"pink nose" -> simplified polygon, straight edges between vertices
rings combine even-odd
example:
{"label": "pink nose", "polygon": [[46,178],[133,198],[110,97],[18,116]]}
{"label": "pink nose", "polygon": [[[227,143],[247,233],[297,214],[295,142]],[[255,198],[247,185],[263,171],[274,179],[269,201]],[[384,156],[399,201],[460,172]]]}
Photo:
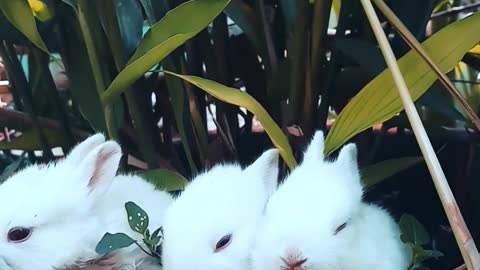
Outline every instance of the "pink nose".
{"label": "pink nose", "polygon": [[302,265],[307,261],[307,259],[303,259],[301,260],[295,258],[291,258],[285,259],[281,257],[281,258],[284,263],[286,267],[285,270],[300,270]]}

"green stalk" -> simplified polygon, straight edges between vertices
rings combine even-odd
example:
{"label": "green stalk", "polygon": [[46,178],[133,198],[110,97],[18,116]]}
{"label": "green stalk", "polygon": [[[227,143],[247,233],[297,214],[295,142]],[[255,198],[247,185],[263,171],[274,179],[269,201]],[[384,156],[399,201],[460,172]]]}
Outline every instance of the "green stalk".
{"label": "green stalk", "polygon": [[382,27],[378,17],[370,0],[361,0],[361,2],[388,66],[391,72],[406,112],[409,121],[426,162],[437,192],[452,229],[454,235],[468,270],[480,270],[480,257],[474,241],[471,234],[466,225],[463,217],[443,171],[414,104],[405,81],[400,71],[394,54],[391,48],[386,35]]}
{"label": "green stalk", "polygon": [[[78,15],[80,26],[85,42],[94,77],[97,91],[100,98],[110,82],[106,77],[107,73],[98,60],[102,58],[99,53],[99,48],[95,45],[95,40],[100,41],[101,29],[100,24],[96,15],[95,9],[91,7],[91,1],[85,0],[77,0],[78,10]],[[108,134],[109,137],[114,140],[118,140],[118,128],[115,124],[113,106],[114,102],[104,105],[104,111]]]}
{"label": "green stalk", "polygon": [[308,18],[307,13],[309,5],[308,0],[298,0],[296,3],[296,17],[293,50],[291,56],[293,59],[292,63],[291,82],[290,88],[289,103],[288,105],[289,109],[287,117],[287,126],[295,124],[300,124],[302,113],[306,92],[306,71],[307,47],[307,38]]}
{"label": "green stalk", "polygon": [[[153,125],[153,121],[149,104],[144,104],[150,100],[141,98],[144,93],[136,93],[134,88],[142,88],[139,82],[135,82],[133,87],[129,87],[125,92],[126,101],[133,124],[135,130],[139,137],[139,148],[149,168],[157,168],[159,163],[156,157],[155,148],[155,138],[154,134],[155,126]],[[107,33],[108,39],[113,56],[117,71],[121,71],[126,66],[128,59],[123,45],[114,4],[112,0],[110,0],[103,3],[106,5],[102,11],[106,14],[106,19],[109,20],[109,32]]]}
{"label": "green stalk", "polygon": [[36,60],[37,64],[37,68],[40,72],[41,80],[44,86],[47,90],[50,98],[53,103],[56,116],[61,124],[61,129],[64,136],[68,144],[64,148],[64,152],[69,152],[71,148],[75,145],[75,141],[74,137],[72,133],[71,126],[64,105],[61,100],[59,94],[52,76],[51,72],[49,72],[49,64],[50,56],[43,51],[36,47],[31,47],[33,54],[33,56]]}
{"label": "green stalk", "polygon": [[[328,102],[328,89],[323,89],[322,93],[319,88],[326,85],[321,81],[327,78],[323,75],[326,73],[326,55],[327,45],[326,41],[327,37],[328,27],[332,5],[332,0],[326,0],[322,1],[315,1],[312,22],[312,39],[311,43],[312,53],[311,78],[312,98],[310,104],[307,104],[311,107],[307,109],[306,114],[314,116],[313,123],[316,127],[317,118],[317,110],[320,92],[322,95],[322,102],[325,97],[324,107]],[[322,117],[322,120],[326,121],[327,120]]]}

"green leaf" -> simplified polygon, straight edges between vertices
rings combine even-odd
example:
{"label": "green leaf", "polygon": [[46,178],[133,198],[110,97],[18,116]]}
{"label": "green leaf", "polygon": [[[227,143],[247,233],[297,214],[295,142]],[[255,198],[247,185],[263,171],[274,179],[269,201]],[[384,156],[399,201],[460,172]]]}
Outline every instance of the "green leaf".
{"label": "green leaf", "polygon": [[[0,142],[0,150],[22,150],[26,151],[43,150],[42,144],[39,140],[38,136],[35,130],[32,128],[25,131],[18,137],[12,136],[10,141],[4,140]],[[68,142],[60,130],[49,129],[47,128],[43,128],[42,131],[46,138],[48,142],[48,144],[51,148],[61,146],[66,146],[70,144]]]}
{"label": "green leaf", "polygon": [[139,0],[141,4],[146,15],[146,17],[150,25],[152,25],[157,22],[160,18],[164,16],[164,15],[167,11],[165,8],[165,3],[164,1],[152,0]]}
{"label": "green leaf", "polygon": [[[142,38],[143,34],[143,26],[144,22],[141,5],[136,0],[116,0],[114,2],[116,17],[115,23],[118,23],[118,28],[120,32],[121,38],[123,42],[123,47],[127,56],[131,56],[139,44]],[[108,31],[112,31],[109,28]]]}
{"label": "green leaf", "polygon": [[148,239],[144,239],[145,244],[147,244],[148,245],[150,249],[155,250],[155,249],[159,244],[162,237],[162,236],[158,234],[161,232],[162,228],[163,227],[161,227],[154,231],[154,233],[149,237],[146,238]]}
{"label": "green leaf", "polygon": [[111,84],[103,95],[103,102],[108,103],[123,92],[130,85],[136,80],[142,76],[151,68],[162,60],[185,42],[196,35],[220,14],[231,0],[191,0],[180,5],[166,14],[161,20],[150,28],[141,42],[125,68],[121,71]]}
{"label": "green leaf", "polygon": [[400,158],[392,159],[382,161],[378,163],[362,168],[361,172],[363,183],[365,188],[369,188],[385,179],[411,167],[417,164],[423,160],[423,157],[404,157]]}
{"label": "green leaf", "polygon": [[35,19],[30,6],[27,0],[0,0],[0,9],[4,14],[9,21],[20,31],[33,43],[41,49],[48,53],[49,53],[48,49],[40,35],[38,31]]}
{"label": "green leaf", "polygon": [[430,241],[430,237],[428,233],[424,227],[416,218],[409,214],[403,214],[399,222],[399,225],[401,229],[401,240],[405,243],[411,243],[415,245],[425,245]]}
{"label": "green leaf", "polygon": [[[389,68],[385,70],[362,89],[347,105],[339,115],[333,127],[326,138],[325,154],[329,155],[354,136],[375,124],[383,122],[391,118],[404,109]],[[451,24],[436,33],[421,44],[432,59],[445,74],[453,68],[462,59],[466,52],[476,45],[480,39],[480,32],[478,28],[480,21],[480,12]],[[420,56],[414,51],[410,51],[397,62],[412,96],[413,100],[417,100],[437,79],[436,75]],[[463,33],[460,38],[457,33]]]}
{"label": "green leaf", "polygon": [[146,231],[148,228],[149,222],[149,218],[146,212],[136,204],[133,202],[128,202],[125,204],[126,212],[127,210],[128,220],[129,224],[132,230],[141,234],[144,235]]}
{"label": "green leaf", "polygon": [[168,170],[162,169],[154,169],[150,170],[143,171],[138,173],[139,176],[143,178],[149,182],[153,183],[157,189],[161,190],[170,191],[176,191],[183,190],[188,183],[187,179],[180,175],[174,172]]}
{"label": "green leaf", "polygon": [[131,238],[127,235],[123,233],[118,233],[114,234],[106,233],[97,245],[95,250],[97,254],[101,255],[105,255],[110,253],[116,250],[127,247],[135,243],[135,240]]}
{"label": "green leaf", "polygon": [[273,120],[265,109],[252,97],[247,93],[234,88],[228,87],[213,81],[194,76],[186,75],[180,75],[166,70],[165,73],[181,78],[185,80],[210,94],[211,95],[220,100],[237,106],[244,107],[255,115],[262,125],[275,146],[279,151],[289,168],[292,169],[296,166],[296,161],[293,155],[292,150],[285,135],[277,124]]}
{"label": "green leaf", "polygon": [[415,265],[420,263],[428,259],[434,258],[438,258],[444,256],[442,252],[434,250],[427,250],[423,249],[420,245],[416,245],[411,243],[409,243],[409,247],[411,248],[412,256],[412,264]]}
{"label": "green leaf", "polygon": [[153,234],[151,236],[152,239],[156,238],[160,238],[163,237],[159,235],[160,233],[161,231],[162,233],[162,227],[159,228],[153,232]]}
{"label": "green leaf", "polygon": [[70,91],[73,101],[78,107],[81,114],[88,122],[93,129],[97,132],[108,133],[107,128],[104,111],[96,87],[95,79],[92,67],[90,63],[87,48],[84,40],[81,36],[81,30],[74,9],[63,8],[62,12],[59,13],[63,20],[62,28],[65,32],[70,33],[65,35],[60,47],[60,51],[65,68],[70,84]]}
{"label": "green leaf", "polygon": [[263,30],[262,20],[258,13],[255,9],[243,1],[241,0],[232,0],[225,9],[225,13],[238,25],[261,54],[262,58],[266,58],[268,56],[267,49],[265,34]]}
{"label": "green leaf", "polygon": [[[190,110],[188,110],[188,101],[186,95],[186,91],[180,79],[173,77],[167,76],[165,80],[171,100],[172,110],[173,108],[177,128],[180,134],[181,141],[186,157],[192,173],[197,173],[198,169],[194,161],[190,144],[193,138],[194,134],[191,129],[191,119]],[[180,70],[180,64],[177,57],[169,56],[164,62],[164,67],[175,71]]]}

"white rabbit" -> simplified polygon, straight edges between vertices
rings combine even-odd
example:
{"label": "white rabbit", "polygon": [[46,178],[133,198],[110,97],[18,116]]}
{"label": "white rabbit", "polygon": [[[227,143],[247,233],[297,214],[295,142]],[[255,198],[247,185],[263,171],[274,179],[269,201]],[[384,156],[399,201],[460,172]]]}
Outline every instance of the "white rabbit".
{"label": "white rabbit", "polygon": [[195,177],[178,198],[170,205],[165,216],[162,258],[164,270],[247,270],[249,265],[249,253],[254,242],[255,233],[264,210],[267,200],[277,187],[278,167],[278,150],[271,149],[266,151],[252,164],[244,169],[235,164],[224,164],[215,166],[208,171]]}
{"label": "white rabbit", "polygon": [[132,201],[144,209],[150,216],[150,230],[153,231],[162,225],[165,209],[174,200],[167,192],[155,190],[153,185],[136,176],[124,175],[116,176],[121,154],[121,147],[114,141],[105,142],[105,136],[97,133],[75,147],[64,160],[44,166],[30,166],[14,175],[0,186],[0,270],[17,270],[86,269],[150,269],[162,269],[135,245],[117,252],[105,258],[100,258],[95,251],[96,246],[106,232],[115,233],[122,232],[141,240],[129,227],[125,206],[126,201]]}
{"label": "white rabbit", "polygon": [[407,270],[410,260],[408,247],[401,242],[399,228],[390,215],[380,207],[362,202],[363,192],[357,162],[357,150],[355,144],[348,144],[342,148],[336,161],[324,161],[324,140],[322,132],[318,130],[306,151],[301,165],[294,169],[284,182],[271,197],[266,207],[264,218],[258,231],[257,239],[252,254],[252,270],[369,270],[373,269],[392,270]]}

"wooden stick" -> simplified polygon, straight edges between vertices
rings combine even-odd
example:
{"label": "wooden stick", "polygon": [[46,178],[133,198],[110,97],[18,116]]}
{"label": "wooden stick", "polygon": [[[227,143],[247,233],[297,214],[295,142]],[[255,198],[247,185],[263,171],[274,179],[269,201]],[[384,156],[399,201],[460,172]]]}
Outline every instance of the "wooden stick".
{"label": "wooden stick", "polygon": [[480,257],[474,242],[456,202],[439,162],[419,116],[397,63],[395,57],[372,4],[369,0],[360,0],[380,47],[394,80],[398,90],[408,118],[429,170],[452,229],[456,240],[468,270],[480,270]]}
{"label": "wooden stick", "polygon": [[480,130],[480,120],[476,113],[470,106],[463,96],[461,95],[452,82],[440,69],[433,61],[429,56],[422,46],[408,29],[389,7],[385,4],[383,0],[373,0],[373,1],[400,35],[407,44],[418,53],[435,72],[437,75],[440,81],[454,98],[458,101],[465,112],[471,120],[474,125],[479,132]]}

